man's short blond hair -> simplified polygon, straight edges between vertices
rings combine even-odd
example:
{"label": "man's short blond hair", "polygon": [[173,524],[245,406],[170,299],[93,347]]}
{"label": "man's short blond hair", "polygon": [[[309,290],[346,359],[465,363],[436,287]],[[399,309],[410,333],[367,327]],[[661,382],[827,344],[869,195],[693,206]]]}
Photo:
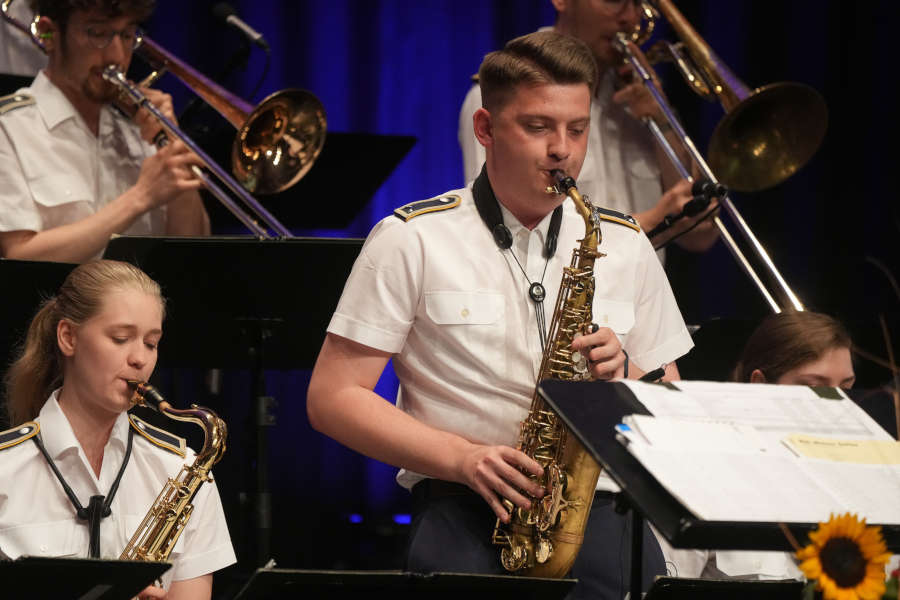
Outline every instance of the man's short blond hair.
{"label": "man's short blond hair", "polygon": [[515,38],[507,43],[503,49],[487,54],[479,69],[479,82],[481,89],[483,107],[490,111],[498,110],[507,103],[518,86],[523,85],[562,84],[585,84],[593,95],[597,79],[597,65],[589,48],[578,39],[551,31],[542,31]]}

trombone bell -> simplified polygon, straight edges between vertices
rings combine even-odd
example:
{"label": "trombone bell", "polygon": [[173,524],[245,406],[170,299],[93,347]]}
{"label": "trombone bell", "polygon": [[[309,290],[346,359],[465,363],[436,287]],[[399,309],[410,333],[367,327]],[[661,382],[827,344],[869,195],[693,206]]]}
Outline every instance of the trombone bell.
{"label": "trombone bell", "polygon": [[236,179],[251,193],[270,194],[279,192],[290,187],[307,173],[322,150],[326,133],[326,118],[324,108],[318,99],[310,93],[299,89],[287,89],[270,95],[253,110],[239,130],[232,148],[232,170]]}
{"label": "trombone bell", "polygon": [[759,88],[727,113],[715,128],[709,147],[709,163],[714,173],[731,188],[743,192],[751,192],[769,188],[787,179],[808,162],[823,141],[828,119],[828,111],[822,96],[812,88],[804,84],[782,81]]}

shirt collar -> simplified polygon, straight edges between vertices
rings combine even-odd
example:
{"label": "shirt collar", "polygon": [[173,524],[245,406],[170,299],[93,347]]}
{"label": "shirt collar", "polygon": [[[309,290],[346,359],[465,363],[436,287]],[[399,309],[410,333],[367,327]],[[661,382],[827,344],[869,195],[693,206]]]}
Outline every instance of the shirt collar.
{"label": "shirt collar", "polygon": [[29,88],[37,100],[37,106],[48,129],[53,129],[58,125],[70,119],[81,119],[73,105],[58,87],[46,76],[45,71],[41,70]]}
{"label": "shirt collar", "polygon": [[[49,455],[55,460],[66,452],[80,447],[79,443],[69,422],[58,403],[59,388],[51,394],[39,413],[39,420],[41,427],[40,435]],[[108,444],[118,444],[123,450],[126,446],[129,425],[127,412],[123,412],[118,417],[112,429]]]}
{"label": "shirt collar", "polygon": [[[504,222],[514,239],[518,236],[520,232],[526,229],[520,222],[502,203],[498,202]],[[546,239],[553,213],[551,211],[530,231],[537,234],[542,245]]]}

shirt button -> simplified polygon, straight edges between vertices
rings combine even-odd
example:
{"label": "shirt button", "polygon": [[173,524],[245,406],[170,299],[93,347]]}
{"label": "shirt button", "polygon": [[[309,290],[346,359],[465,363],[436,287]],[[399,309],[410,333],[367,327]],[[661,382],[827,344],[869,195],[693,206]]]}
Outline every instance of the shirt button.
{"label": "shirt button", "polygon": [[463,318],[467,318],[469,316],[470,312],[467,308],[463,308],[460,313]]}

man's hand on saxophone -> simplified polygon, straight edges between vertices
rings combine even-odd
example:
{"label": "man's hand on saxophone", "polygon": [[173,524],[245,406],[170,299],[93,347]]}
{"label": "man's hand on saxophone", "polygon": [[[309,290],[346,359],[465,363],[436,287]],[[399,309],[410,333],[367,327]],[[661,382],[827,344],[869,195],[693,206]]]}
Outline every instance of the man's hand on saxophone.
{"label": "man's hand on saxophone", "polygon": [[574,339],[571,345],[572,349],[586,355],[592,378],[596,380],[610,380],[629,376],[633,377],[638,376],[632,373],[632,366],[629,367],[629,373],[625,372],[626,355],[621,343],[615,333],[607,327],[599,327],[592,333],[586,334]]}
{"label": "man's hand on saxophone", "polygon": [[522,452],[507,446],[493,446],[473,444],[472,451],[464,455],[459,468],[460,472],[459,480],[480,495],[489,505],[499,519],[505,523],[509,521],[509,513],[502,500],[507,499],[517,506],[526,509],[531,508],[531,498],[541,498],[544,494],[544,489],[528,477],[527,472],[539,478],[544,473],[540,464]]}

